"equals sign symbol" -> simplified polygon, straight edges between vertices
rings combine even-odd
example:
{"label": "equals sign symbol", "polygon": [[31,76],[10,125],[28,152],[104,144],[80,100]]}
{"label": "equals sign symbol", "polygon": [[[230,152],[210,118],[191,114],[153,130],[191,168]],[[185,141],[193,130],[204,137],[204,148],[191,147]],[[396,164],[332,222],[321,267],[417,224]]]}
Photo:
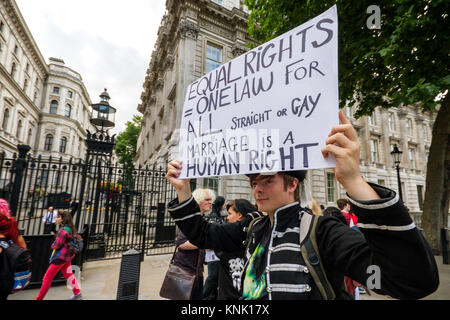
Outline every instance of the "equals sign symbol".
{"label": "equals sign symbol", "polygon": [[187,109],[184,114],[184,117],[188,117],[188,116],[192,115],[193,109]]}

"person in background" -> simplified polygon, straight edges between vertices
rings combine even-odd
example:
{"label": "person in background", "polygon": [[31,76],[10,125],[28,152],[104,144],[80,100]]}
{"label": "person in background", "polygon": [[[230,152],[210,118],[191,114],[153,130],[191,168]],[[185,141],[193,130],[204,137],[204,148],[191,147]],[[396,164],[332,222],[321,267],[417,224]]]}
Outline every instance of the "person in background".
{"label": "person in background", "polygon": [[22,235],[19,234],[18,225],[15,217],[11,217],[11,213],[10,209],[9,204],[5,199],[0,198],[0,217],[2,220],[2,225],[1,233],[6,240],[11,240],[18,245],[25,249],[27,249],[26,243]]}
{"label": "person in background", "polygon": [[41,288],[38,295],[35,300],[43,300],[49,289],[54,278],[59,271],[61,271],[64,277],[72,287],[73,294],[69,300],[82,300],[82,296],[78,282],[72,272],[71,262],[75,255],[70,248],[70,242],[76,233],[76,229],[73,223],[72,217],[68,211],[61,211],[57,213],[56,222],[60,227],[53,243],[51,247],[53,250],[52,256],[50,258],[50,264],[44,276]]}
{"label": "person in background", "polygon": [[349,202],[347,199],[338,199],[337,202],[337,204],[342,214],[345,218],[347,222],[347,225],[351,227],[356,226],[358,220],[357,216],[352,213],[351,214],[351,210]]}
{"label": "person in background", "polygon": [[324,216],[332,216],[336,218],[344,224],[347,225],[347,221],[340,210],[336,207],[330,206],[331,207],[327,207],[324,211]]}
{"label": "person in background", "polygon": [[[183,232],[179,231],[176,241],[178,249],[174,257],[173,263],[194,275],[197,271],[197,267],[199,271],[196,284],[195,282],[192,296],[192,300],[203,300],[203,274],[204,270],[203,266],[205,259],[205,251],[201,250],[190,242]],[[200,212],[203,217],[207,211],[211,211],[212,203],[215,199],[215,195],[213,191],[208,189],[196,189],[192,194],[196,202],[200,208]]]}
{"label": "person in background", "polygon": [[[233,252],[229,252],[221,251],[217,252],[220,262],[218,286],[218,300],[238,300],[242,295],[241,278],[244,267],[244,249]],[[243,220],[245,217],[250,216],[253,218],[263,215],[257,211],[252,203],[245,199],[237,199],[231,201],[225,206],[228,213],[227,219],[228,223],[235,223]]]}
{"label": "person in background", "polygon": [[322,216],[323,214],[323,213],[319,204],[315,198],[312,198],[312,200],[311,211],[316,215]]}
{"label": "person in background", "polygon": [[[346,288],[347,291],[357,299],[358,299],[359,293],[363,293],[367,292],[363,289],[359,283],[353,280],[346,276],[344,276],[344,280]],[[324,216],[332,216],[338,219],[342,224],[347,225],[347,221],[343,214],[342,214],[341,210],[336,207],[327,207],[324,212]]]}
{"label": "person in background", "polygon": [[50,234],[51,232],[56,233],[56,224],[57,210],[55,210],[53,206],[49,206],[46,214],[43,218],[44,226],[44,234]]}
{"label": "person in background", "polygon": [[[205,281],[203,291],[203,300],[217,300],[218,288],[218,281],[219,273],[220,261],[213,250],[205,250],[205,262],[207,263],[208,273],[207,279]],[[224,197],[218,196],[214,201],[209,215],[208,222],[221,224],[224,222],[221,216],[221,211],[225,201]]]}
{"label": "person in background", "polygon": [[[17,223],[14,217],[11,217],[11,213],[9,207],[9,203],[4,199],[0,199],[0,241],[4,241],[6,242],[11,241],[25,249],[27,248],[24,238],[19,234]],[[8,296],[11,292],[13,284],[13,277],[12,273],[7,272],[8,268],[6,265],[10,263],[7,259],[6,254],[3,254],[3,249],[0,245],[0,301],[6,300]]]}

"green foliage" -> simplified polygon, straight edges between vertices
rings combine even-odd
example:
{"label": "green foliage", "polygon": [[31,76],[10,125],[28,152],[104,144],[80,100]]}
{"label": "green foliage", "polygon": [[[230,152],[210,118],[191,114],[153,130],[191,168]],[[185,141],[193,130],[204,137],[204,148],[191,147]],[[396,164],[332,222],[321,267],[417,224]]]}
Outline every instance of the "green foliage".
{"label": "green foliage", "polygon": [[[406,0],[383,1],[377,4],[371,0],[351,1],[273,0],[244,0],[250,11],[248,33],[261,44],[302,24],[337,4],[339,36],[338,40],[339,60],[339,85],[340,105],[360,103],[356,116],[371,114],[378,105],[387,108],[402,105],[419,104],[423,111],[434,109],[444,98],[443,94],[450,86],[450,48],[449,15],[450,1],[444,0],[428,1]],[[372,12],[366,13],[367,8],[375,3],[381,8],[381,29],[368,29],[366,22]]]}
{"label": "green foliage", "polygon": [[127,166],[128,169],[133,167],[134,158],[136,155],[137,141],[141,127],[142,116],[134,115],[131,121],[126,122],[126,130],[120,133],[115,140],[115,151],[118,157],[119,163]]}

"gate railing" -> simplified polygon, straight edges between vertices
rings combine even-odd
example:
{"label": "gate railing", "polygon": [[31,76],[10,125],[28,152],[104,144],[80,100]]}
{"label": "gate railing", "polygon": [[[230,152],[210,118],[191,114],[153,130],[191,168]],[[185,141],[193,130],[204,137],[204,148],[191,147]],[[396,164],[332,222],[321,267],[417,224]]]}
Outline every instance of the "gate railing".
{"label": "gate railing", "polygon": [[[27,153],[29,149],[19,147],[20,154],[8,159],[4,153],[0,153],[0,197],[9,201],[22,233],[26,236],[43,234],[44,228],[43,218],[47,211],[48,206],[54,206],[56,210],[65,209],[71,211],[77,228],[88,225],[90,244],[102,238],[105,245],[105,257],[110,257],[137,245],[146,255],[170,253],[175,240],[175,225],[167,210],[167,203],[176,196],[175,190],[165,179],[165,168],[153,166],[129,168],[93,157],[87,164],[81,160],[46,158],[40,156],[34,157]],[[102,253],[101,246],[92,252],[86,251],[88,256],[96,257],[95,251]]]}

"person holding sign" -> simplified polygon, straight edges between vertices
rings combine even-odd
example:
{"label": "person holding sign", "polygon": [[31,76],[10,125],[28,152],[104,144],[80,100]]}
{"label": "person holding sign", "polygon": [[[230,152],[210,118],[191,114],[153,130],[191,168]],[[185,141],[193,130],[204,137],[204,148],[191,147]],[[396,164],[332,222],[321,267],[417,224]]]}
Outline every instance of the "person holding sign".
{"label": "person holding sign", "polygon": [[315,216],[296,201],[299,184],[307,175],[303,170],[249,175],[252,192],[259,210],[268,214],[255,220],[250,215],[238,222],[221,225],[209,224],[203,219],[198,206],[191,194],[189,179],[178,179],[183,165],[179,159],[169,162],[166,178],[176,189],[178,197],[169,204],[169,211],[177,225],[192,243],[201,248],[230,252],[245,249],[245,264],[242,279],[242,299],[350,299],[343,286],[345,275],[380,294],[402,299],[418,299],[433,293],[439,285],[438,271],[431,249],[412,221],[407,209],[395,192],[387,188],[364,181],[359,170],[360,144],[357,133],[347,118],[339,111],[340,124],[333,127],[321,151],[324,158],[334,155],[336,162],[334,172],[337,180],[344,186],[353,211],[358,218],[358,226],[365,236],[349,228],[333,217],[327,216]]}

